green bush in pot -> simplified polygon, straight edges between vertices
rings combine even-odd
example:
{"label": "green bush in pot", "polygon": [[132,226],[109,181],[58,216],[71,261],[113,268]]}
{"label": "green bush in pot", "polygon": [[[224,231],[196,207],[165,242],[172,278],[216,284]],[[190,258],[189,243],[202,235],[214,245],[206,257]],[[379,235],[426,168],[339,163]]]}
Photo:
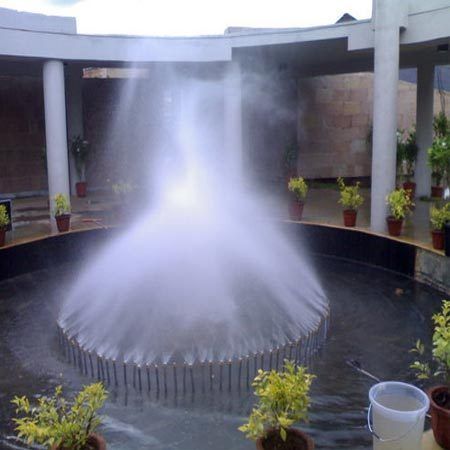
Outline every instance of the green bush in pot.
{"label": "green bush in pot", "polygon": [[50,397],[39,397],[37,406],[31,406],[29,399],[25,396],[21,397],[16,396],[12,401],[16,408],[16,415],[20,416],[13,419],[18,436],[29,445],[38,444],[53,449],[76,450],[99,449],[106,448],[103,439],[94,433],[102,421],[96,412],[104,405],[107,396],[107,392],[101,383],[94,383],[83,388],[70,403],[63,396],[61,386],[56,387],[54,394]]}
{"label": "green bush in pot", "polygon": [[438,444],[444,448],[450,448],[450,300],[443,300],[441,310],[432,316],[432,320],[434,325],[434,330],[432,340],[432,354],[431,361],[425,360],[425,346],[419,339],[415,346],[411,351],[417,354],[418,358],[410,367],[415,370],[418,379],[425,380],[432,378],[443,383],[430,389],[429,393],[430,399],[431,422],[435,439]]}
{"label": "green bush in pot", "polygon": [[432,196],[437,197],[442,197],[442,181],[448,176],[450,167],[450,146],[449,137],[445,137],[436,137],[433,142],[431,147],[428,150],[428,164],[431,169],[434,184],[433,188],[440,188],[440,189],[432,191]]}
{"label": "green bush in pot", "polygon": [[6,231],[10,221],[8,214],[7,209],[5,205],[1,204],[0,207],[0,247],[4,246],[5,244]]}
{"label": "green bush in pot", "polygon": [[386,220],[387,220],[389,234],[393,236],[399,236],[401,232],[401,229],[404,219],[414,205],[409,194],[404,188],[392,190],[385,199],[389,207],[390,213]]}
{"label": "green bush in pot", "polygon": [[346,186],[342,177],[337,178],[337,182],[340,192],[340,198],[338,201],[344,208],[343,212],[344,222],[344,226],[352,227],[356,225],[357,211],[359,207],[363,204],[364,200],[360,192],[360,182],[358,182],[352,186]]}
{"label": "green bush in pot", "polygon": [[249,417],[248,422],[239,428],[248,438],[257,441],[257,448],[272,449],[282,449],[296,441],[296,436],[301,436],[299,440],[302,446],[288,448],[313,448],[312,440],[306,435],[292,428],[293,423],[307,420],[307,414],[310,403],[309,390],[314,376],[308,373],[306,367],[298,366],[291,362],[285,360],[285,370],[279,373],[274,370],[268,371],[259,370],[252,385],[258,398],[257,403]]}

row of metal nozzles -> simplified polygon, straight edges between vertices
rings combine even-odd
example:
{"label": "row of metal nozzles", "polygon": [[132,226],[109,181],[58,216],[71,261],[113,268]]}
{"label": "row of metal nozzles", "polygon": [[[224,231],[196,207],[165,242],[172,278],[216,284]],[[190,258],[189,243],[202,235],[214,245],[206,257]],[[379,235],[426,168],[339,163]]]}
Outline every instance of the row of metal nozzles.
{"label": "row of metal nozzles", "polygon": [[119,386],[132,387],[136,390],[167,394],[172,391],[175,395],[181,393],[194,393],[198,390],[202,392],[216,390],[249,389],[253,380],[259,369],[283,371],[285,360],[293,361],[295,364],[308,365],[313,355],[319,350],[326,338],[329,320],[327,314],[315,330],[291,343],[267,351],[263,351],[225,361],[217,361],[197,362],[193,364],[183,363],[142,364],[118,361],[84,349],[79,345],[76,339],[72,339],[58,326],[59,343],[68,361],[80,369],[81,373],[92,378],[102,381],[109,386]]}

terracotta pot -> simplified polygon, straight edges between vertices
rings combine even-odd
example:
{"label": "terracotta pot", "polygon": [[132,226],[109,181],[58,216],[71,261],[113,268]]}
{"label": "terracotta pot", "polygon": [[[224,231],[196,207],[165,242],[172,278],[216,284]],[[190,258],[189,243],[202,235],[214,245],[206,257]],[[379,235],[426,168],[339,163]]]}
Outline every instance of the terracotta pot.
{"label": "terracotta pot", "polygon": [[450,386],[436,386],[438,387],[431,388],[429,392],[430,401],[431,423],[435,440],[436,440],[437,444],[446,449],[450,449]]}
{"label": "terracotta pot", "polygon": [[433,248],[439,250],[443,250],[444,248],[444,231],[442,230],[432,230],[431,232]]}
{"label": "terracotta pot", "polygon": [[278,430],[270,430],[265,438],[261,438],[256,441],[256,450],[264,450],[281,449],[285,448],[289,450],[314,450],[315,447],[314,442],[308,435],[299,430],[293,428],[287,429],[287,437],[286,442],[282,441]]}
{"label": "terracotta pot", "polygon": [[403,223],[403,219],[396,219],[392,216],[390,216],[386,218],[388,229],[389,235],[394,236],[400,236],[402,228]]}
{"label": "terracotta pot", "polygon": [[292,200],[289,205],[289,212],[291,220],[298,221],[302,220],[303,210],[304,206],[304,202],[297,200]]}
{"label": "terracotta pot", "polygon": [[69,214],[65,214],[63,215],[55,216],[56,224],[57,222],[57,227],[59,232],[65,232],[69,231],[70,227],[70,221],[71,215]]}
{"label": "terracotta pot", "polygon": [[5,245],[6,235],[6,228],[0,228],[0,247],[3,247]]}
{"label": "terracotta pot", "polygon": [[404,182],[403,185],[403,189],[404,189],[408,192],[409,198],[410,196],[411,201],[415,198],[416,184],[415,182]]}
{"label": "terracotta pot", "polygon": [[443,196],[443,187],[441,186],[432,186],[431,189],[431,197],[436,198],[442,198]]}
{"label": "terracotta pot", "polygon": [[343,213],[344,225],[347,227],[354,227],[356,224],[357,215],[357,211],[355,210],[347,209],[349,210],[344,210]]}
{"label": "terracotta pot", "polygon": [[[91,433],[88,438],[88,443],[89,447],[86,447],[86,450],[106,450],[106,443],[103,437],[100,435],[93,433]],[[70,449],[63,446],[57,446],[55,445],[51,447],[51,450],[70,450]]]}
{"label": "terracotta pot", "polygon": [[87,187],[87,183],[85,182],[77,182],[75,186],[76,186],[76,190],[77,196],[81,198],[86,197]]}

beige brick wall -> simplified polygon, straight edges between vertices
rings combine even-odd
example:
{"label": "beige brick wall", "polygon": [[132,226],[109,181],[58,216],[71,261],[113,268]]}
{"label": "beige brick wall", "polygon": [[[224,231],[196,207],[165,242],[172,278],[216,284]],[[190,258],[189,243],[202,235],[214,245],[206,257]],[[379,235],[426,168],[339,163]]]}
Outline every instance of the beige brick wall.
{"label": "beige brick wall", "polygon": [[[302,80],[299,84],[299,117],[298,126],[299,148],[299,173],[308,178],[332,178],[340,176],[351,177],[366,177],[371,175],[371,149],[367,139],[372,122],[373,92],[373,74],[366,73],[316,77]],[[398,127],[402,129],[410,128],[416,122],[416,84],[400,81],[398,101]],[[435,113],[441,110],[439,94],[435,91]],[[445,95],[447,115],[450,113],[450,93]]]}

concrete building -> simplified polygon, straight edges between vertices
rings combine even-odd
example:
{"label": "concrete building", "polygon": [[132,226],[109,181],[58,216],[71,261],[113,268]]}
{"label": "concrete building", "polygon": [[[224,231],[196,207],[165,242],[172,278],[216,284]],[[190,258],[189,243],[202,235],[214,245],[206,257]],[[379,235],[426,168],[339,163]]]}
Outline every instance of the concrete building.
{"label": "concrete building", "polygon": [[[398,125],[399,71],[403,68],[417,69],[417,137],[420,150],[416,171],[418,195],[429,194],[430,174],[426,164],[426,151],[432,140],[435,66],[449,64],[450,0],[373,0],[373,19],[360,21],[344,21],[334,25],[301,29],[229,29],[224,35],[190,38],[166,38],[115,36],[90,36],[77,34],[75,19],[52,17],[0,9],[0,161],[3,174],[22,172],[0,186],[0,193],[9,193],[45,190],[47,184],[50,199],[58,192],[67,194],[77,179],[67,147],[68,138],[83,134],[95,120],[99,110],[86,104],[102,92],[103,105],[109,104],[106,85],[92,79],[89,86],[82,78],[83,68],[137,68],[149,70],[150,77],[168,66],[197,71],[221,81],[223,86],[223,117],[227,151],[242,154],[243,164],[258,166],[258,159],[266,157],[270,166],[272,155],[260,153],[261,144],[279,149],[291,129],[298,137],[300,148],[299,166],[309,167],[317,156],[315,146],[331,149],[326,155],[332,155],[335,142],[351,142],[354,159],[353,175],[371,170],[371,226],[374,231],[384,231],[386,213],[385,196],[395,185],[396,130]],[[366,92],[348,97],[352,89],[345,89],[334,99],[331,77],[338,75],[345,81],[346,74],[373,72],[373,85],[367,87],[367,96],[373,95],[373,109],[362,114],[358,108]],[[323,136],[320,143],[310,144],[304,132],[322,120],[317,114],[324,103],[330,104],[328,111],[335,131]],[[373,123],[373,143],[370,161],[363,144],[368,119]],[[43,169],[41,157],[44,144],[46,148],[47,183],[44,174],[34,175],[37,168]],[[317,84],[311,106],[301,104],[313,83]],[[280,117],[272,117],[273,105],[282,105]],[[353,139],[354,126],[359,127],[359,139]],[[91,127],[89,139],[95,141],[95,131]],[[266,93],[266,97],[254,96],[255,85],[258,93]],[[29,160],[27,153],[32,146],[34,157]],[[99,156],[99,168],[106,159]],[[24,168],[22,157],[30,165]],[[332,176],[349,174],[331,172]],[[82,94],[89,89],[92,95]],[[142,89],[150,89],[148,82]],[[32,182],[25,182],[31,176]]]}

